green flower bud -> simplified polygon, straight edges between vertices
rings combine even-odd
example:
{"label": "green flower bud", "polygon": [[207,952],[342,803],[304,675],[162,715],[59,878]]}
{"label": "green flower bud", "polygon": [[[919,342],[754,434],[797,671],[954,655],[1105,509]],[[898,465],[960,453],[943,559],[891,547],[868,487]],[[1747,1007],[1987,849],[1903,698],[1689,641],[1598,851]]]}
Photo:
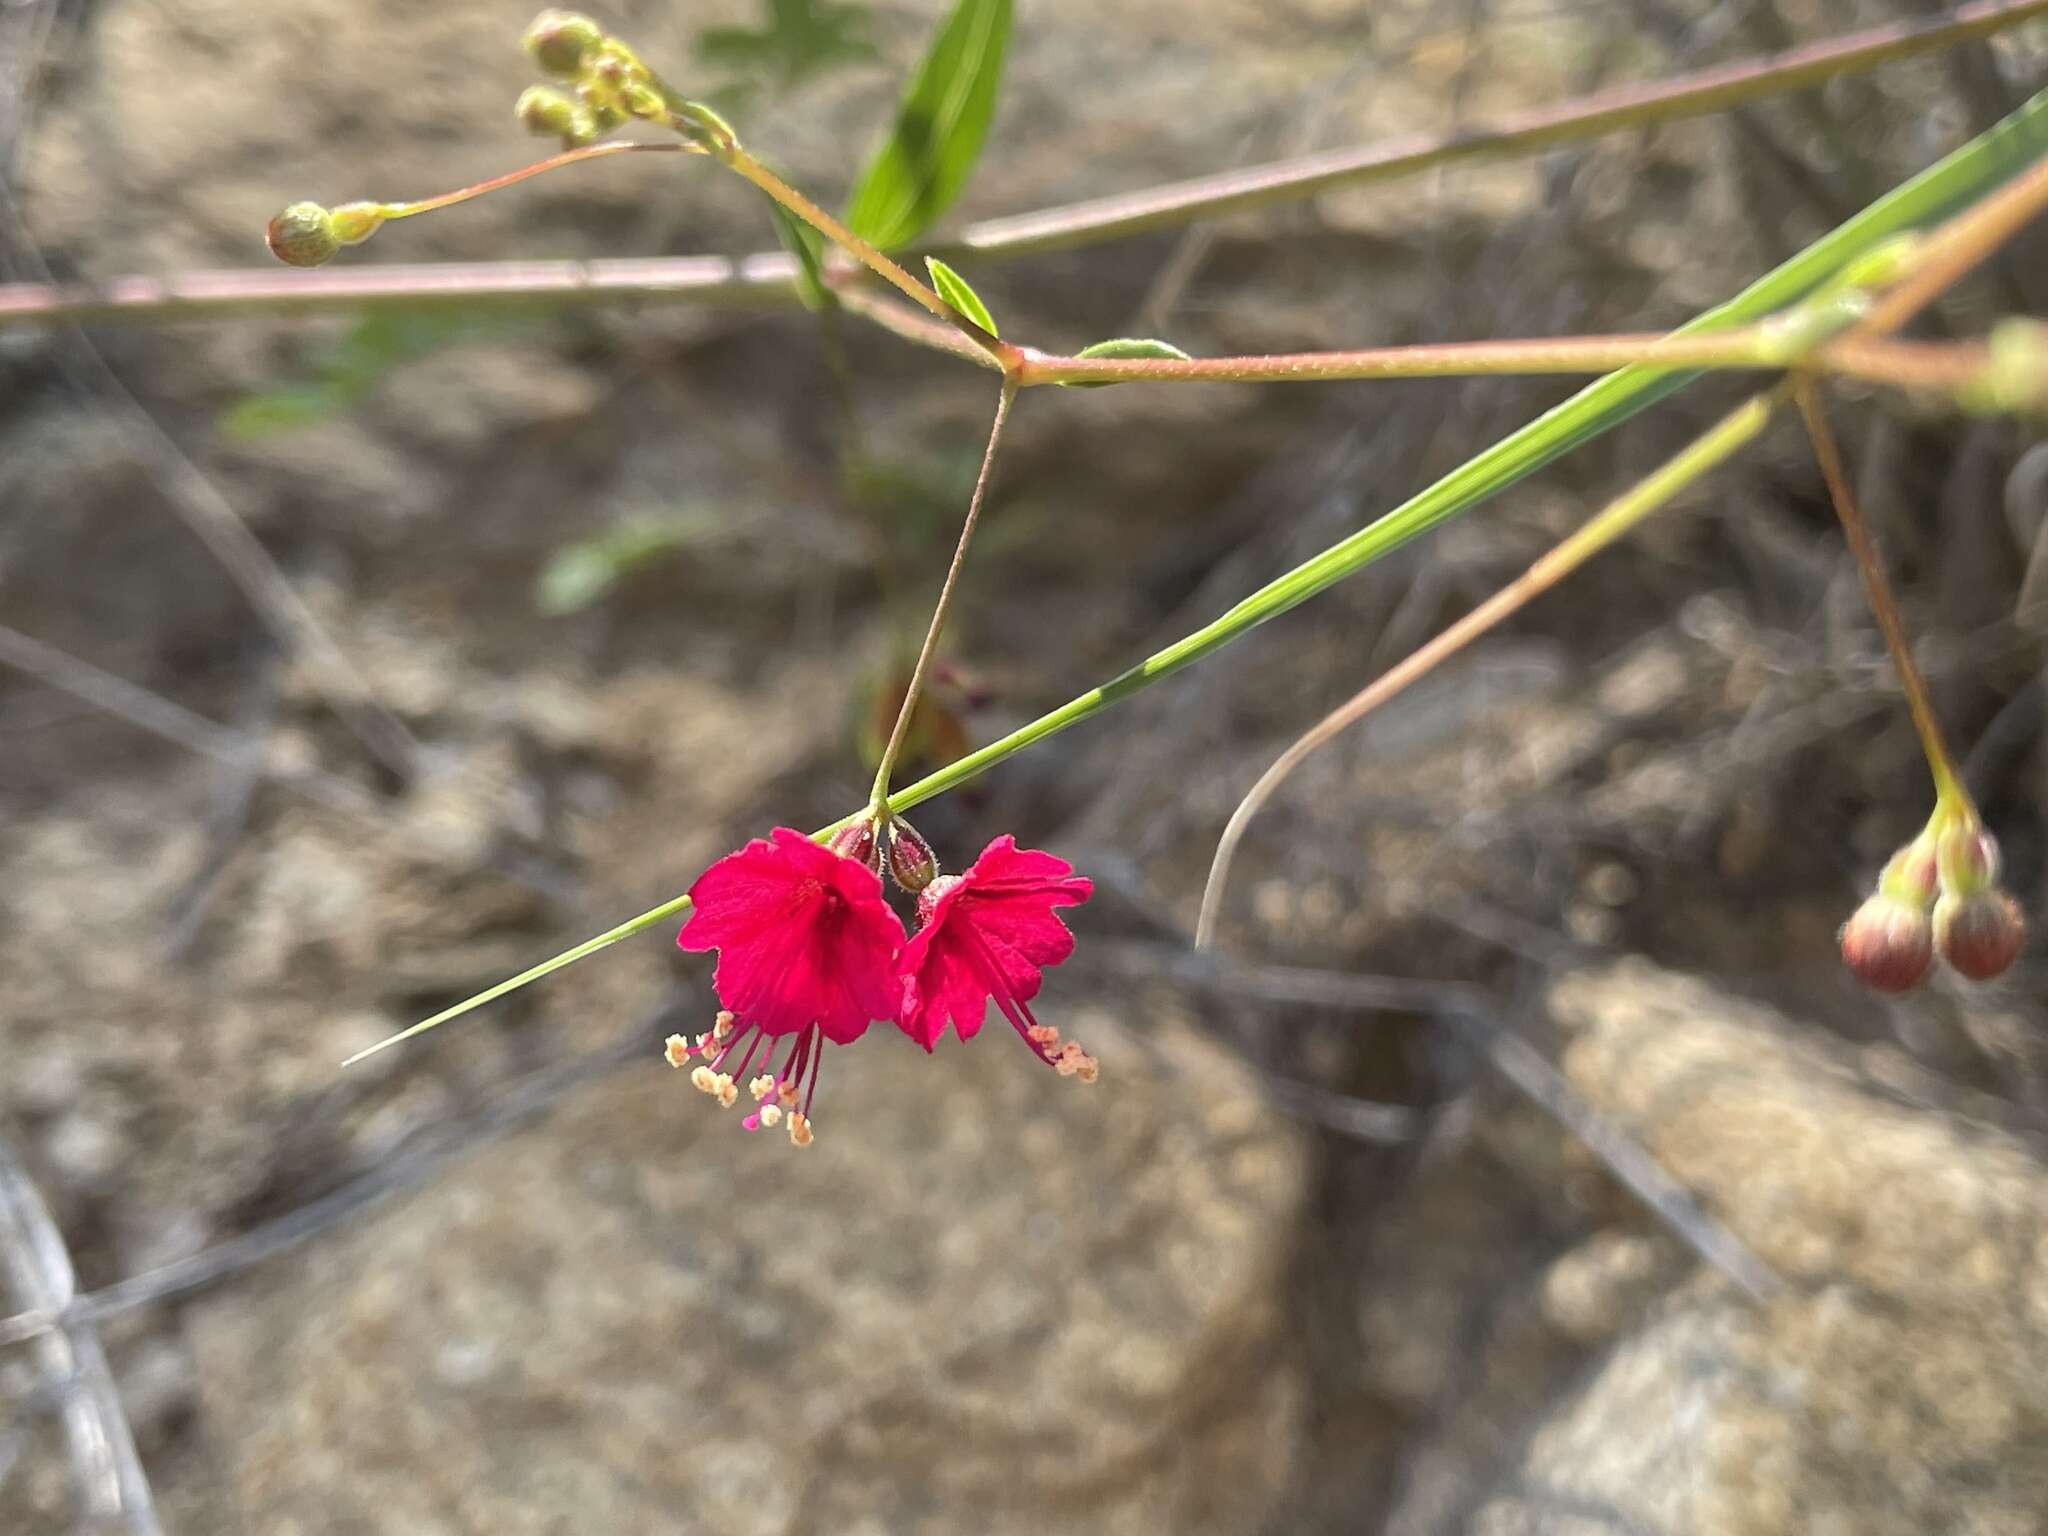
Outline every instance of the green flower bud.
{"label": "green flower bud", "polygon": [[325,207],[315,202],[303,201],[289,206],[271,220],[266,228],[266,241],[272,253],[283,263],[300,267],[313,267],[323,264],[334,256],[342,243],[335,230],[333,217]]}
{"label": "green flower bud", "polygon": [[1904,993],[1922,982],[1933,962],[1934,946],[1933,928],[1924,909],[1881,892],[1866,900],[1841,931],[1839,944],[1844,962],[1863,985],[1882,992]]}
{"label": "green flower bud", "polygon": [[537,136],[570,137],[576,125],[579,105],[576,99],[556,88],[545,86],[533,86],[522,92],[515,105],[515,117],[528,132]]}
{"label": "green flower bud", "polygon": [[595,86],[589,81],[577,87],[576,103],[587,113],[597,133],[609,132],[629,121],[629,115],[617,93]]}
{"label": "green flower bud", "polygon": [[1933,925],[1935,941],[1944,959],[1956,972],[1972,980],[1988,980],[2004,972],[2018,956],[2025,941],[2025,921],[2017,902],[2006,892],[1993,889],[1966,896],[1943,896],[1935,907]]}
{"label": "green flower bud", "polygon": [[572,80],[580,73],[586,56],[605,42],[603,30],[587,15],[550,8],[540,13],[530,25],[523,40],[526,49],[543,73]]}
{"label": "green flower bud", "polygon": [[2028,319],[2007,319],[1992,326],[1988,339],[1989,362],[1983,371],[1960,389],[1958,398],[1966,409],[1989,413],[2048,417],[2048,324]]}

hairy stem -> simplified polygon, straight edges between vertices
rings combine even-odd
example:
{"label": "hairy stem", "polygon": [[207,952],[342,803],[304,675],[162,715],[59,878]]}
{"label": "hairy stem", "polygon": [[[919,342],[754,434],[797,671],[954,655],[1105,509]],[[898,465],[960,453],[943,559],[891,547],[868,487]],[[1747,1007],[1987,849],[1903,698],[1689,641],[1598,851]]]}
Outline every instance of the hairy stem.
{"label": "hairy stem", "polygon": [[421,199],[378,205],[384,217],[393,220],[436,211],[491,193],[551,171],[600,158],[635,153],[699,153],[685,144],[629,142],[620,141],[579,147],[465,187]]}
{"label": "hairy stem", "polygon": [[[1680,76],[1649,86],[1552,105],[1493,126],[1383,142],[975,224],[933,249],[998,258],[1084,245],[1313,195],[1339,185],[1390,180],[1458,159],[1502,157],[1632,126],[1700,115],[1986,36],[2048,13],[2048,0],[1987,0],[1930,20],[1886,24],[1776,55]],[[312,271],[280,276],[257,270],[200,271],[169,279],[125,276],[100,284],[0,284],[0,326],[72,320],[173,321],[210,313],[394,306],[462,299],[533,304],[594,302],[760,304],[793,303],[794,263],[781,252],[763,252],[734,261],[699,257],[596,263],[505,262],[384,268],[375,273]]]}
{"label": "hairy stem", "polygon": [[1932,776],[1938,806],[1970,806],[1970,800],[1942,734],[1926,681],[1914,660],[1897,603],[1880,556],[1851,489],[1838,446],[1813,380],[1802,377],[1795,382],[1795,397],[1836,512],[1859,569],[1868,599],[1907,698],[1909,710]]}
{"label": "hairy stem", "polygon": [[1532,563],[1519,577],[1376,679],[1296,741],[1261,776],[1234,811],[1218,842],[1203,895],[1195,940],[1197,949],[1211,944],[1234,854],[1253,816],[1293,770],[1313,752],[1568,575],[1759,435],[1782,398],[1782,389],[1751,399]]}
{"label": "hairy stem", "polygon": [[991,479],[1000,440],[1018,387],[1014,376],[1005,376],[984,454],[958,540],[900,708],[877,768],[871,792],[871,807],[876,812],[886,816],[889,781],[923,688],[955,595],[958,582]]}
{"label": "hairy stem", "polygon": [[1810,87],[1830,78],[1991,34],[2048,13],[2048,0],[1994,1],[1958,7],[1940,18],[1891,24],[1771,55],[1683,75],[1653,85],[1626,87],[1510,116],[1494,123],[1296,158],[982,223],[965,230],[957,245],[978,253],[1011,255],[1090,244],[1308,196],[1333,188],[1386,180],[1458,161],[1519,153],[1633,126],[1713,113],[1768,95]]}
{"label": "hairy stem", "polygon": [[[1424,344],[1385,348],[1214,358],[1174,359],[1082,358],[1025,352],[1021,381],[1025,386],[1090,382],[1304,382],[1490,375],[1600,374],[1631,366],[1694,370],[1772,370],[1791,364],[1784,340],[1766,325],[1710,335],[1628,334]],[[1980,345],[1862,342],[1818,348],[1800,362],[1820,370],[1916,389],[1953,389],[1973,378],[1989,359]]]}
{"label": "hairy stem", "polygon": [[736,143],[721,150],[717,156],[738,174],[755,185],[796,217],[813,228],[924,309],[961,330],[986,353],[993,366],[1008,371],[1015,349],[957,312],[929,287],[766,167]]}

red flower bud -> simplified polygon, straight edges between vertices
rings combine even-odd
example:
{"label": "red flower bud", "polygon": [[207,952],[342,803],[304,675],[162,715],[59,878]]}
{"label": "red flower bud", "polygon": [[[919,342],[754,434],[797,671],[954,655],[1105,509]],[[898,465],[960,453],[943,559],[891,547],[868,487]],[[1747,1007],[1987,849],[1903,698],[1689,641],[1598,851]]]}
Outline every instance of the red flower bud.
{"label": "red flower bud", "polygon": [[1944,895],[1935,907],[1933,921],[1934,938],[1943,958],[1957,972],[1972,980],[1988,980],[2006,971],[2018,956],[2025,941],[2025,922],[2018,903],[2005,891],[1992,889],[1962,896]]}
{"label": "red flower bud", "polygon": [[897,884],[906,891],[914,894],[924,891],[939,874],[937,861],[929,845],[910,824],[899,819],[892,824],[889,852],[889,869]]}
{"label": "red flower bud", "polygon": [[1911,903],[1881,892],[1865,900],[1841,931],[1840,944],[1843,960],[1861,983],[1875,990],[1893,993],[1908,992],[1922,981],[1932,965],[1934,950],[1933,926],[1924,910]]}
{"label": "red flower bud", "polygon": [[833,852],[863,865],[879,875],[880,863],[876,827],[872,819],[864,819],[839,830],[832,836],[827,845]]}

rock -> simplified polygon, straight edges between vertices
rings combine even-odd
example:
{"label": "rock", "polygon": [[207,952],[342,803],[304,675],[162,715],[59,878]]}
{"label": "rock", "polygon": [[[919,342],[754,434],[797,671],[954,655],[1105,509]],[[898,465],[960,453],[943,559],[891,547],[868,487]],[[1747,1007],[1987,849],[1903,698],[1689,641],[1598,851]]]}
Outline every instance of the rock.
{"label": "rock", "polygon": [[399,1207],[192,1309],[204,1403],[252,1528],[275,1532],[659,1530],[678,1516],[720,1532],[955,1530],[965,1509],[983,1533],[1039,1531],[1050,1510],[1088,1509],[1090,1531],[1255,1531],[1283,1487],[1296,1433],[1297,1384],[1274,1349],[1289,1224],[1305,1171],[1298,1139],[1267,1112],[1229,1059],[1168,1027],[1179,1074],[1160,1076],[1085,1014],[1073,1031],[1101,1047],[1105,1082],[1093,1090],[1052,1078],[996,1032],[928,1058],[891,1033],[830,1054],[814,1147],[746,1135],[657,1059],[592,1089],[545,1124],[481,1153]]}
{"label": "rock", "polygon": [[[2048,1503],[2048,1464],[2035,1452],[2048,1425],[2048,1245],[2040,1237],[2048,1176],[2018,1141],[1957,1116],[1889,1101],[1783,1017],[1686,978],[1629,965],[1572,977],[1554,989],[1553,1012],[1572,1038],[1563,1063],[1578,1090],[1628,1129],[1789,1285],[1768,1304],[1750,1303],[1714,1272],[1695,1273],[1655,1302],[1557,1405],[1538,1414],[1520,1451],[1458,1527],[1488,1534],[1619,1530],[1765,1536],[1797,1532],[2032,1531]],[[1583,1308],[1571,1305],[1558,1322],[1583,1335]],[[1558,1269],[1543,1284],[1555,1306]]]}

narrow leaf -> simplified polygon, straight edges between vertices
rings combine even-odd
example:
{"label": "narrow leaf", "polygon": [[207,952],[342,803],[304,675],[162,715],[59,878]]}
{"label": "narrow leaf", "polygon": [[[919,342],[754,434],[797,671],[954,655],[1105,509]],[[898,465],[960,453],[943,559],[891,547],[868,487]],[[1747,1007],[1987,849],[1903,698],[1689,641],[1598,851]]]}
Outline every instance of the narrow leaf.
{"label": "narrow leaf", "polygon": [[965,318],[993,336],[1000,334],[988,308],[964,278],[938,258],[927,256],[926,262],[936,290],[943,299]]}
{"label": "narrow leaf", "polygon": [[855,232],[886,250],[915,239],[950,206],[968,181],[993,117],[1012,23],[1013,0],[959,0],[940,29],[900,106],[891,133],[872,157],[851,191],[844,219]]}
{"label": "narrow leaf", "polygon": [[[1164,341],[1147,338],[1112,338],[1090,345],[1075,355],[1080,358],[1097,358],[1151,360],[1190,360],[1189,354]],[[1062,387],[1080,387],[1085,388],[1106,387],[1121,381],[1113,380],[1065,381]]]}
{"label": "narrow leaf", "polygon": [[822,236],[771,199],[768,204],[779,239],[797,261],[795,285],[799,298],[806,308],[814,312],[822,311],[835,302],[825,283],[822,262]]}

